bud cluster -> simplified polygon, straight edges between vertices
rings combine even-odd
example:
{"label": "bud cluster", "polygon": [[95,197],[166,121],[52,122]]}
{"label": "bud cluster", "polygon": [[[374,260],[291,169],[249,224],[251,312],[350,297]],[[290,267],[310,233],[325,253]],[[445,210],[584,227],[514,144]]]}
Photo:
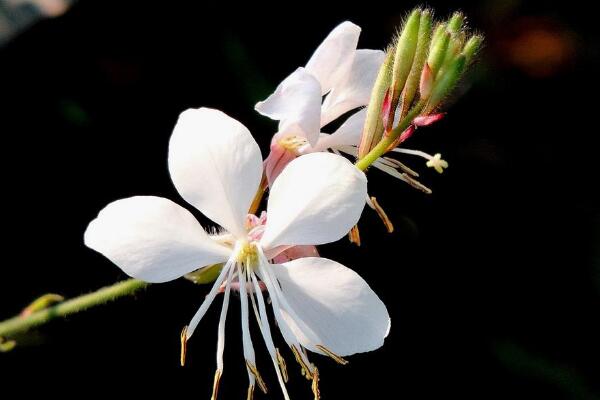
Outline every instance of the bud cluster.
{"label": "bud cluster", "polygon": [[385,60],[381,67],[373,89],[357,157],[361,160],[378,145],[385,144],[384,152],[392,149],[410,136],[415,126],[428,125],[440,119],[441,115],[436,114],[447,97],[451,93],[480,48],[483,38],[479,35],[469,35],[465,27],[465,19],[463,13],[455,12],[446,22],[434,22],[431,10],[417,8],[410,13],[393,43],[388,49]]}

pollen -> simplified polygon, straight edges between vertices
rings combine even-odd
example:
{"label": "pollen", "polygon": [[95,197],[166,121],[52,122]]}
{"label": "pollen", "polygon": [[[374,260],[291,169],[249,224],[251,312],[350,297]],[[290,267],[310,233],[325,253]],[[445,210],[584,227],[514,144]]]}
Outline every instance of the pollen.
{"label": "pollen", "polygon": [[278,141],[278,144],[287,150],[297,153],[299,148],[307,144],[307,140],[305,138],[297,136],[288,136]]}
{"label": "pollen", "polygon": [[258,251],[256,245],[252,243],[245,242],[241,245],[239,250],[236,256],[236,261],[241,264],[245,265],[248,268],[252,268],[258,264]]}

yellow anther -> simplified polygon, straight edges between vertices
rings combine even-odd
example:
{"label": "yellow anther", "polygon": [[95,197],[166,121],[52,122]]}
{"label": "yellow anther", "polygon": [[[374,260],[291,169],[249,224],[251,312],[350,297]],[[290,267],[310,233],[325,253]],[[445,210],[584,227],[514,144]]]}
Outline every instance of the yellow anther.
{"label": "yellow anther", "polygon": [[183,327],[180,337],[181,343],[180,364],[183,367],[185,364],[187,349],[187,333],[188,327],[187,325]]}
{"label": "yellow anther", "polygon": [[324,346],[320,345],[316,345],[315,347],[324,353],[335,361],[339,364],[344,365],[348,364],[348,361],[339,356],[328,349]]}
{"label": "yellow anther", "polygon": [[319,373],[317,368],[313,366],[313,374],[312,383],[311,387],[314,395],[314,400],[320,400],[319,379]]}
{"label": "yellow anther", "polygon": [[394,231],[394,227],[391,221],[381,206],[380,206],[375,197],[371,197],[371,201],[375,210],[384,224],[388,232],[388,233],[392,233]]}
{"label": "yellow anther", "polygon": [[213,390],[211,398],[211,400],[215,400],[217,399],[220,382],[221,377],[223,372],[219,369],[217,369],[215,373],[213,385]]}
{"label": "yellow anther", "polygon": [[445,168],[449,166],[447,162],[441,158],[441,154],[440,153],[436,153],[430,160],[426,162],[426,166],[432,168],[434,168],[439,174],[443,173]]}
{"label": "yellow anther", "polygon": [[255,365],[254,365],[247,360],[246,359],[246,363],[247,367],[254,376],[258,385],[262,392],[266,394],[268,391],[265,383],[257,369]]}
{"label": "yellow anther", "polygon": [[253,400],[254,389],[254,385],[249,385],[247,393],[247,400]]}
{"label": "yellow anther", "polygon": [[288,381],[288,376],[287,367],[285,361],[281,355],[278,348],[277,350],[276,348],[276,356],[284,382],[287,383]]}
{"label": "yellow anther", "polygon": [[402,173],[401,175],[403,180],[411,186],[427,194],[431,194],[432,190],[407,174],[406,173]]}
{"label": "yellow anther", "polygon": [[309,380],[314,378],[309,367],[305,362],[302,356],[297,348],[293,345],[290,346],[296,360],[301,367],[301,372],[304,377]]}
{"label": "yellow anther", "polygon": [[358,246],[362,245],[361,244],[360,235],[359,230],[357,225],[355,225],[350,231],[348,235],[350,242],[355,244]]}

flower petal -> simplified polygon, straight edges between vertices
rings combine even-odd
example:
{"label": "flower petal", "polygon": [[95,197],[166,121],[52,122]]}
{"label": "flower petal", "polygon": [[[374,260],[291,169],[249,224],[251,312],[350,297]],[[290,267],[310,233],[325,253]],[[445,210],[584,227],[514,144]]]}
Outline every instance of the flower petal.
{"label": "flower petal", "polygon": [[315,147],[316,151],[324,151],[328,149],[338,149],[344,146],[358,146],[360,142],[361,137],[366,117],[366,108],[364,108],[351,115],[332,135],[323,134]]}
{"label": "flower petal", "polygon": [[190,212],[169,200],[160,197],[146,196],[138,196],[115,201],[106,206],[89,225],[84,235],[84,241],[87,246],[103,254],[130,276],[149,282],[163,282],[175,279],[185,274],[205,266],[225,261],[232,251],[212,240]]}
{"label": "flower petal", "polygon": [[378,50],[361,49],[356,51],[356,55],[351,69],[345,80],[334,87],[325,100],[322,107],[321,126],[324,126],[337,118],[343,114],[355,108],[367,105],[370,99],[372,90],[374,84],[379,70],[385,58],[385,52]]}
{"label": "flower petal", "polygon": [[345,235],[358,220],[365,204],[367,193],[367,181],[365,175],[345,158],[331,153],[318,152],[302,156],[290,162],[272,185],[268,201],[267,210],[268,217],[261,243],[263,249],[268,250],[281,245],[316,245],[336,241]]}
{"label": "flower petal", "polygon": [[299,68],[288,76],[267,99],[256,104],[255,108],[259,113],[272,119],[280,121],[278,136],[283,137],[290,135],[300,136],[307,139],[313,145],[318,139],[320,127],[322,98],[320,85],[316,78],[303,68]]}
{"label": "flower petal", "polygon": [[348,21],[345,21],[336,27],[326,38],[316,50],[306,65],[306,69],[317,78],[321,85],[322,95],[328,93],[338,82],[343,81],[351,69],[354,59],[357,45],[361,30],[360,27]]}
{"label": "flower petal", "polygon": [[246,235],[243,224],[249,208],[262,178],[262,158],[259,147],[246,127],[236,120],[217,110],[205,108],[185,110],[180,116],[170,141],[169,152],[169,168],[173,182],[184,199],[208,217],[238,237]]}
{"label": "flower petal", "polygon": [[363,279],[352,270],[334,261],[323,258],[300,258],[284,264],[271,266],[281,286],[281,292],[288,306],[292,308],[293,312],[284,313],[283,316],[300,343],[311,351],[322,353],[317,346],[323,346],[337,355],[344,356],[374,350],[382,346],[390,328],[390,318],[385,305]]}

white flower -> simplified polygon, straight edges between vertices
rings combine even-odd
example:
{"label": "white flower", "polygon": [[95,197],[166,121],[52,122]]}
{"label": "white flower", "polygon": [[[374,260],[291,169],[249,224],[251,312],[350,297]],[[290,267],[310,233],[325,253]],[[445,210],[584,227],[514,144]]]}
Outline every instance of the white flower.
{"label": "white flower", "polygon": [[[285,79],[271,96],[256,105],[256,109],[259,113],[279,121],[279,129],[275,137],[276,142],[291,138],[301,138],[295,143],[298,148],[305,144],[313,148],[317,146],[320,138],[320,129],[345,113],[368,104],[371,93],[379,68],[383,62],[385,52],[378,50],[356,49],[361,29],[353,23],[346,21],[335,28],[317,49],[305,67],[300,67]],[[362,130],[362,125],[358,133],[359,137]]]}
{"label": "white flower", "polygon": [[373,350],[381,346],[389,331],[390,321],[385,305],[356,273],[336,262],[320,257],[301,258],[279,265],[268,262],[284,249],[297,245],[316,245],[336,241],[345,235],[360,217],[366,198],[366,177],[344,158],[328,153],[315,153],[296,159],[283,172],[271,189],[267,209],[267,221],[259,238],[245,228],[247,212],[262,177],[262,161],[259,148],[247,129],[239,122],[216,110],[200,109],[182,112],[170,141],[169,168],[175,186],[186,201],[225,229],[217,235],[208,235],[189,211],[166,199],[148,196],[134,197],[110,203],[90,224],[85,234],[85,244],[106,256],[130,276],[152,282],[163,282],[175,279],[205,266],[220,263],[224,265],[210,292],[182,335],[182,345],[190,338],[223,285],[224,299],[218,328],[217,367],[213,391],[215,396],[223,369],[224,331],[231,288],[234,284],[240,289],[243,348],[250,382],[249,397],[256,386],[266,389],[256,366],[253,344],[249,332],[249,298],[286,399],[287,370],[281,354],[274,344],[270,329],[262,287],[268,291],[277,325],[307,377],[313,380],[313,391],[318,394],[318,371],[308,359],[305,349],[329,356],[344,364],[343,356]]}

